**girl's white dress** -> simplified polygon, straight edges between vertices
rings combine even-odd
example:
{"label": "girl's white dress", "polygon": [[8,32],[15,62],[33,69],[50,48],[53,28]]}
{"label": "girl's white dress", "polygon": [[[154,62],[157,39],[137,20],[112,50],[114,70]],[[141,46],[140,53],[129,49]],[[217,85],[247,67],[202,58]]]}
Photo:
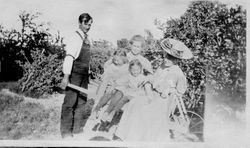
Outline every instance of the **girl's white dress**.
{"label": "girl's white dress", "polygon": [[[151,141],[166,142],[170,140],[169,124],[168,109],[171,101],[172,100],[168,97],[164,99],[155,91],[154,92],[150,102],[146,95],[142,96],[142,95],[138,96],[134,99],[129,102],[124,109],[124,113],[123,114],[116,132],[116,135],[124,141]],[[176,93],[183,94],[186,89],[186,79],[181,69],[177,66],[173,65],[173,66],[163,69],[159,68],[154,74],[151,82],[153,86],[153,88],[165,94],[167,94],[172,91],[175,90]]]}

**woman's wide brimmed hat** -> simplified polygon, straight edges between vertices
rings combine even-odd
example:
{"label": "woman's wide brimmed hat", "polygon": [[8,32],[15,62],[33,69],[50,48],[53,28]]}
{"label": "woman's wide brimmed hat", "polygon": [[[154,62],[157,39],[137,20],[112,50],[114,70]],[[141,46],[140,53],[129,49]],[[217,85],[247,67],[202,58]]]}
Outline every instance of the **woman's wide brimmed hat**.
{"label": "woman's wide brimmed hat", "polygon": [[190,59],[194,56],[193,55],[191,51],[183,42],[170,38],[166,38],[162,40],[161,39],[160,44],[161,46],[163,50],[164,50],[169,54],[177,58],[182,59]]}

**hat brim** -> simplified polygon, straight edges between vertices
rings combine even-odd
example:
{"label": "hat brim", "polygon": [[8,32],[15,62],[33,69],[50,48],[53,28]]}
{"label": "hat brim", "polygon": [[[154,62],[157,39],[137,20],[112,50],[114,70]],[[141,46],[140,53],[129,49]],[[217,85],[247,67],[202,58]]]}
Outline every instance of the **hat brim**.
{"label": "hat brim", "polygon": [[193,58],[193,55],[191,51],[183,42],[173,39],[170,38],[167,38],[163,39],[160,43],[160,44],[163,50],[167,52],[169,54],[177,58],[182,59],[189,59]]}

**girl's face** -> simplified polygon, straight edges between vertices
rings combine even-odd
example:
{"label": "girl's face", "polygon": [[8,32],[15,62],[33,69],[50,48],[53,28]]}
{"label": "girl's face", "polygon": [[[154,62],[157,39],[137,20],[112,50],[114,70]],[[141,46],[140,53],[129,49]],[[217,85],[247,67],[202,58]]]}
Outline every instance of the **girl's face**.
{"label": "girl's face", "polygon": [[130,72],[132,76],[136,77],[142,73],[142,68],[141,67],[137,65],[133,65],[130,70]]}
{"label": "girl's face", "polygon": [[140,53],[142,49],[142,43],[139,41],[133,41],[133,43],[131,45],[131,52],[135,55],[141,54]]}
{"label": "girl's face", "polygon": [[113,58],[113,63],[118,66],[120,66],[124,64],[124,62],[121,56],[119,56],[115,55]]}

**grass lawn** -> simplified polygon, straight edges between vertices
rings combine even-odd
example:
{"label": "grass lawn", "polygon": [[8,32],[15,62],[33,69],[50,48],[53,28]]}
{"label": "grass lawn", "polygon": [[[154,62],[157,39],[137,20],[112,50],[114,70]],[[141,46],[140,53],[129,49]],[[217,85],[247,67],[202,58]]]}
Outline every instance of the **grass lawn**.
{"label": "grass lawn", "polygon": [[27,99],[21,96],[17,95],[3,89],[0,93],[0,112],[1,116],[0,121],[0,140],[10,140],[15,139],[13,140],[22,139],[22,140],[29,139],[56,139],[60,138],[59,133],[60,110],[60,105],[56,104],[45,107],[43,103],[47,101],[48,105],[49,104],[54,102],[50,100],[41,100],[41,101],[33,99],[33,101],[29,101],[32,99],[27,98]]}

